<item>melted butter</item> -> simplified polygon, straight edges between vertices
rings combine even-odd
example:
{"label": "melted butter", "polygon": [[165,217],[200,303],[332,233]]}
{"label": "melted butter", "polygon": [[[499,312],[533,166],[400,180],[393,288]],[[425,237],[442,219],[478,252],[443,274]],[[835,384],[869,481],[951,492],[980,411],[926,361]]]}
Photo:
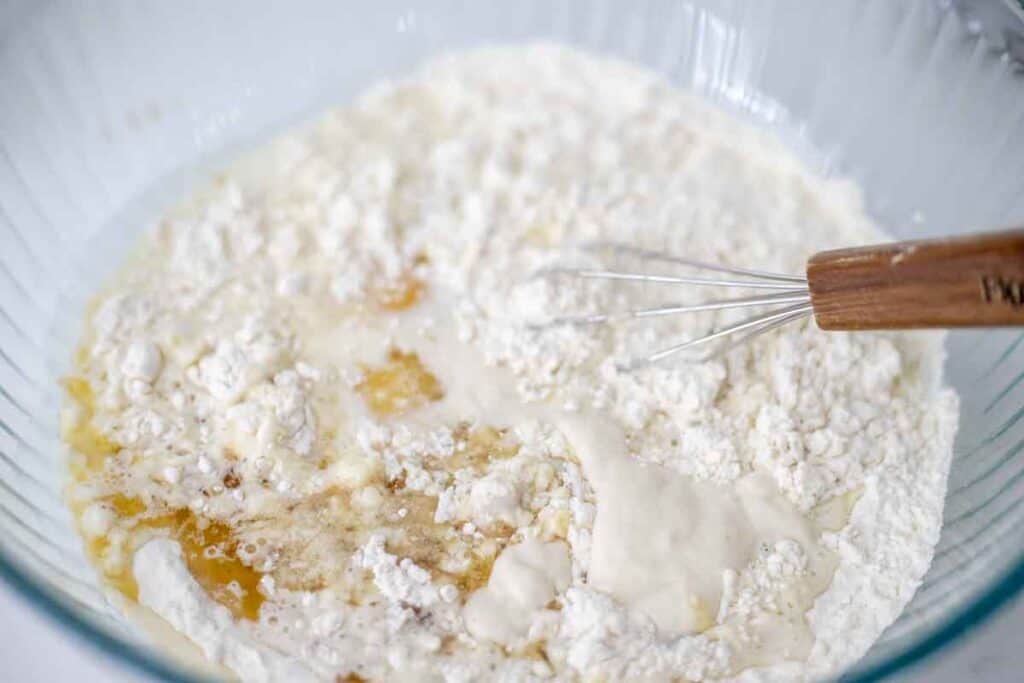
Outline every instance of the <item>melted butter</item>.
{"label": "melted butter", "polygon": [[425,368],[416,353],[405,353],[396,349],[390,349],[386,363],[376,368],[364,368],[364,379],[355,387],[372,411],[380,416],[397,416],[432,402],[441,400],[445,395],[437,378]]}
{"label": "melted butter", "polygon": [[[164,533],[179,542],[191,574],[213,599],[228,608],[236,618],[256,620],[264,598],[257,588],[262,575],[242,562],[237,555],[238,544],[230,527],[223,523],[199,518],[188,510],[165,511],[158,506],[150,507],[140,498],[120,492],[98,497],[115,515],[116,527],[129,533],[127,543],[113,545],[107,537],[98,537],[87,541],[85,549],[88,556],[100,570],[106,583],[133,602],[138,600],[138,586],[132,573],[130,558],[135,549],[158,533]],[[120,454],[120,448],[101,433],[92,423],[95,416],[95,397],[89,382],[80,378],[70,378],[64,382],[69,398],[77,407],[76,420],[64,426],[62,437],[83,460],[71,463],[71,471],[75,482],[103,482],[104,467],[108,459]],[[70,505],[73,514],[80,518],[88,506],[88,502],[76,501]]]}
{"label": "melted butter", "polygon": [[443,461],[449,470],[456,470],[468,467],[481,472],[491,461],[512,458],[519,452],[519,444],[508,438],[508,429],[500,429],[492,427],[484,427],[472,430],[463,426],[456,430],[454,437],[461,447]]}
{"label": "melted butter", "polygon": [[146,517],[139,517],[148,510],[141,500],[118,494],[106,499],[121,521],[131,528],[132,550],[122,553],[121,561],[111,564],[107,555],[114,550],[105,538],[94,539],[87,547],[88,553],[102,570],[105,581],[131,601],[138,601],[138,585],[133,575],[129,559],[132,551],[156,535],[166,535],[179,543],[190,573],[212,599],[228,608],[236,618],[257,620],[264,598],[257,588],[262,574],[242,562],[238,556],[238,542],[231,527],[223,523],[198,517],[187,508]]}
{"label": "melted butter", "polygon": [[122,493],[116,493],[104,499],[112,508],[117,517],[124,519],[137,517],[146,512],[147,508],[144,502],[138,498],[128,496]]}
{"label": "melted butter", "polygon": [[138,586],[131,572],[126,563],[120,560],[114,563],[110,561],[110,554],[117,552],[104,537],[91,539],[86,545],[85,549],[87,555],[101,571],[104,582],[109,586],[133,602],[138,600]]}
{"label": "melted butter", "polygon": [[350,673],[343,675],[336,676],[335,683],[366,683],[367,679],[355,673]]}
{"label": "melted butter", "polygon": [[545,662],[549,664],[551,663],[547,653],[547,644],[546,640],[536,640],[531,641],[521,648],[511,653],[513,656]]}
{"label": "melted butter", "polygon": [[[515,532],[514,528],[504,522],[496,522],[480,530],[485,538],[476,540],[470,545],[468,566],[458,573],[439,569],[444,548],[452,546],[450,541],[446,544],[445,539],[450,536],[450,523],[439,524],[433,521],[436,499],[418,494],[407,494],[401,500],[408,512],[404,526],[408,533],[403,542],[389,543],[389,552],[413,559],[416,563],[431,571],[436,579],[451,580],[465,595],[486,585],[498,556]],[[471,430],[463,427],[455,431],[455,438],[460,447],[443,461],[428,458],[428,464],[453,471],[466,468],[482,471],[485,466],[495,460],[511,458],[517,454],[520,447],[508,437],[507,430],[491,427],[483,427]],[[411,496],[429,500],[406,507],[405,501]]]}
{"label": "melted butter", "polygon": [[[366,510],[352,504],[352,492],[338,488],[294,506],[276,519],[244,522],[234,526],[199,517],[186,509],[168,510],[157,503],[148,506],[142,499],[119,492],[96,497],[116,515],[116,527],[127,533],[127,540],[114,545],[104,537],[87,542],[87,554],[101,570],[105,583],[132,601],[138,601],[139,589],[131,570],[133,551],[159,535],[178,541],[190,574],[213,600],[227,607],[236,618],[257,620],[264,598],[258,587],[262,574],[240,558],[240,548],[248,544],[268,542],[282,554],[273,574],[283,588],[317,591],[331,586],[349,590],[352,602],[358,604],[377,591],[371,584],[345,587],[345,568],[352,553],[375,532],[386,532],[388,552],[409,558],[430,572],[437,582],[455,584],[464,596],[486,585],[495,561],[515,530],[507,525],[487,529],[484,538],[460,536],[450,524],[434,522],[437,498],[406,489],[400,480],[388,482],[377,476],[375,487],[381,492],[379,503]],[[462,433],[461,463],[485,463],[492,458],[511,457],[519,447],[509,441],[503,429],[483,428]],[[82,471],[95,482],[104,480],[101,466]],[[326,540],[315,551],[307,542],[313,537]],[[456,569],[448,563],[456,555],[466,560]],[[73,505],[74,514],[81,516],[88,503]]]}
{"label": "melted butter", "polygon": [[96,413],[94,393],[90,384],[85,379],[74,377],[65,379],[64,385],[69,398],[78,410],[74,420],[62,425],[62,438],[74,451],[84,458],[84,463],[80,462],[72,465],[72,473],[77,479],[84,475],[84,471],[101,469],[106,459],[120,451],[120,447],[101,433],[92,423]]}
{"label": "melted butter", "polygon": [[262,574],[244,563],[238,556],[239,543],[231,527],[223,523],[199,518],[188,511],[180,511],[175,515],[179,521],[171,536],[180,543],[190,573],[214,600],[229,608],[236,618],[257,620],[264,598],[258,587]]}
{"label": "melted butter", "polygon": [[[351,491],[336,489],[303,502],[291,509],[287,516],[288,529],[277,532],[263,528],[258,534],[272,539],[273,544],[281,550],[274,576],[282,587],[297,590],[318,590],[329,586],[346,595],[352,604],[360,604],[377,591],[371,584],[350,585],[346,571],[349,557],[375,533],[385,533],[387,552],[408,559],[430,572],[435,582],[454,584],[465,595],[486,584],[496,558],[515,530],[508,527],[493,530],[482,538],[460,535],[452,524],[433,521],[438,499],[406,488],[399,479],[390,483],[378,478],[372,486],[381,499],[369,508],[353,501],[354,495]],[[316,546],[287,540],[317,537]]]}
{"label": "melted butter", "polygon": [[412,276],[406,276],[394,284],[378,291],[376,295],[376,301],[383,310],[391,312],[398,312],[410,309],[421,301],[426,289],[425,283],[421,280]]}
{"label": "melted butter", "polygon": [[469,593],[485,587],[490,577],[498,553],[489,554],[475,555],[469,566],[466,570],[455,577],[455,585],[464,593]]}

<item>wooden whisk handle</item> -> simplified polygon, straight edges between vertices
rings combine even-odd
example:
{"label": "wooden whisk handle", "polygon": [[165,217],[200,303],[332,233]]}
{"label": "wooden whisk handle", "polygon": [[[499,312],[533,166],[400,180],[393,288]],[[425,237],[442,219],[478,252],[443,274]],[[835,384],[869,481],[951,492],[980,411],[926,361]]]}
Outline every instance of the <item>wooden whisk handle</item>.
{"label": "wooden whisk handle", "polygon": [[815,319],[819,327],[826,330],[852,330],[1003,326],[1024,325],[1024,229],[1004,232],[819,252],[809,260],[806,272]]}

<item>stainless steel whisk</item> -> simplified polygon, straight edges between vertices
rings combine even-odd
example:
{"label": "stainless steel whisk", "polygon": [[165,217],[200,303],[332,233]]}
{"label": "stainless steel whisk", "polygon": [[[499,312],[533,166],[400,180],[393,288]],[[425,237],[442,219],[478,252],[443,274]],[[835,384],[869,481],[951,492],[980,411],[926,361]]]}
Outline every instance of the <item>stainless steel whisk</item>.
{"label": "stainless steel whisk", "polygon": [[822,330],[911,329],[1024,325],[1024,229],[1004,232],[819,252],[808,260],[804,277],[726,266],[679,257],[612,242],[594,242],[581,246],[581,250],[627,255],[646,262],[660,262],[718,274],[713,277],[684,276],[591,268],[556,267],[543,270],[541,276],[568,276],[585,279],[762,290],[768,293],[702,302],[557,318],[547,325],[610,323],[693,312],[745,307],[768,309],[741,321],[632,360],[621,366],[631,370],[719,340],[724,343],[690,360],[703,361],[767,332],[811,315]]}

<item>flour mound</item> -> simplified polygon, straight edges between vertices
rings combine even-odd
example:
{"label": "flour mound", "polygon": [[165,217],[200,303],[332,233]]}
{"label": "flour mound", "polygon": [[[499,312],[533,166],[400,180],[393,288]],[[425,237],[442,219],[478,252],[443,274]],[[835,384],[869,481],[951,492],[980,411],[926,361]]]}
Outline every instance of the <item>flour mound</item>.
{"label": "flour mound", "polygon": [[[135,531],[118,528],[110,489],[227,526],[239,535],[239,561],[261,573],[259,619],[236,621],[189,574],[179,545],[160,539],[135,554],[140,599],[246,680],[265,680],[284,670],[299,679],[435,677],[448,681],[517,680],[813,679],[834,674],[861,656],[908,603],[929,565],[938,538],[957,417],[957,397],[941,383],[942,335],[933,333],[824,333],[809,319],[788,325],[701,364],[670,361],[627,373],[620,363],[740,320],[749,309],[703,312],[614,325],[545,325],[553,318],[721,298],[731,293],[692,287],[580,280],[547,272],[555,266],[610,267],[680,275],[678,268],[583,246],[611,241],[703,261],[798,274],[815,251],[884,240],[850,183],[818,177],[771,138],[632,66],[553,45],[483,49],[440,59],[407,80],[380,85],[348,107],[279,140],[237,165],[183,209],[171,214],[97,305],[85,343],[82,373],[96,396],[91,425],[121,449],[102,477],[74,493],[89,505],[82,532],[108,535],[107,575],[126,564]],[[817,534],[812,544],[782,533],[715,580],[716,604],[691,604],[690,630],[666,634],[649,614],[588,583],[603,501],[579,440],[562,426],[576,419],[613,430],[628,467],[653,468],[716,500],[755,481]],[[802,628],[807,642],[782,645],[757,626],[771,617]],[[494,623],[478,608],[468,629],[464,604],[506,605],[515,622]],[[835,567],[825,592],[806,596],[813,566]],[[420,393],[395,399],[382,394],[401,370]],[[809,599],[806,615],[786,612],[794,594]],[[671,526],[653,522],[651,538]]]}

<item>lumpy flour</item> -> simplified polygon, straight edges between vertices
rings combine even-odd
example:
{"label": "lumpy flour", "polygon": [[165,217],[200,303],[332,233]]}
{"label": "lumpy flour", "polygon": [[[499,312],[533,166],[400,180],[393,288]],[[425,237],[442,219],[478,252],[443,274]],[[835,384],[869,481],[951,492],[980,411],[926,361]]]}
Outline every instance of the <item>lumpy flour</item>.
{"label": "lumpy flour", "polygon": [[547,325],[553,318],[724,296],[690,287],[575,280],[546,271],[564,265],[666,269],[578,246],[611,240],[700,260],[799,274],[812,252],[886,239],[862,211],[855,187],[815,176],[773,140],[631,66],[550,45],[479,50],[434,62],[410,80],[380,85],[354,103],[248,157],[162,221],[91,309],[62,425],[72,451],[69,501],[98,570],[119,598],[146,606],[244,680],[793,680],[825,677],[854,662],[901,612],[928,568],[939,532],[957,414],[956,396],[941,385],[942,340],[939,334],[819,332],[812,320],[789,325],[703,363],[669,362],[626,372],[619,363],[749,316],[742,310],[696,313],[622,325]]}

